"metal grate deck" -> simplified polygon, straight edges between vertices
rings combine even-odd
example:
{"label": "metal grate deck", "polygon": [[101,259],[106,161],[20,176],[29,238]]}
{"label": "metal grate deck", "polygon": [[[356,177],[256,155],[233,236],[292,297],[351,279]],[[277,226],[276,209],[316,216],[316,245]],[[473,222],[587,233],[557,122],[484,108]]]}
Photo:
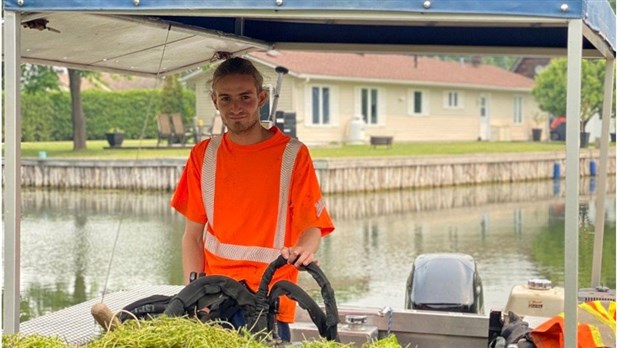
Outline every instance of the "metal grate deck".
{"label": "metal grate deck", "polygon": [[[96,322],[91,314],[91,307],[102,300],[98,298],[29,320],[20,324],[20,332],[23,334],[38,334],[44,336],[54,336],[59,337],[69,344],[78,346],[87,344],[98,336],[103,330]],[[106,294],[103,302],[114,312],[135,301],[155,294],[168,295],[173,295],[179,292],[184,286],[162,285],[156,286],[140,286],[123,291]]]}

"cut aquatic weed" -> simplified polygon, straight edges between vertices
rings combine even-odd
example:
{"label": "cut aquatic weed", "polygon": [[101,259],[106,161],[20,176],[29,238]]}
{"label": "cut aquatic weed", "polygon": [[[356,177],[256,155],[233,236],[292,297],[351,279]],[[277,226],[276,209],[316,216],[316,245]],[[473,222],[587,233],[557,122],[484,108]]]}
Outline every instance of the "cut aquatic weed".
{"label": "cut aquatic weed", "polygon": [[251,348],[262,348],[267,346],[244,333],[240,334],[236,331],[225,329],[216,324],[205,324],[196,319],[161,316],[151,320],[130,320],[119,326],[113,331],[107,333],[89,344],[87,348],[120,347],[178,347],[213,348],[217,347],[228,348],[244,347]]}
{"label": "cut aquatic weed", "polygon": [[[389,335],[387,337],[364,344],[361,348],[402,348],[397,339],[394,335]],[[352,344],[345,344],[332,341],[328,341],[324,339],[319,340],[302,342],[301,347],[304,348],[336,348],[349,347],[351,348],[356,347]]]}
{"label": "cut aquatic weed", "polygon": [[2,347],[9,348],[66,348],[70,346],[61,339],[57,337],[47,337],[39,335],[5,334],[7,335],[2,334]]}
{"label": "cut aquatic weed", "polygon": [[376,341],[374,341],[363,347],[366,348],[400,348],[402,347],[399,343],[395,335],[390,335],[380,340]]}
{"label": "cut aquatic weed", "polygon": [[[259,340],[262,335],[253,335],[247,330],[236,331],[222,328],[218,323],[202,323],[198,319],[192,318],[159,316],[151,320],[129,320],[86,345],[85,348],[107,348],[111,347],[120,348],[145,348],[149,347],[168,348],[178,347],[207,348],[266,348],[271,347],[265,340]],[[2,341],[3,347],[20,348],[70,348],[71,346],[59,338],[34,335],[3,335]],[[307,348],[329,348],[352,347],[352,345],[323,340],[304,342],[300,346]],[[389,337],[364,345],[364,348],[401,348],[394,336]]]}
{"label": "cut aquatic weed", "polygon": [[[272,347],[265,341],[260,339],[263,335],[251,333],[244,329],[237,331],[226,329],[215,323],[205,324],[194,318],[171,317],[161,316],[151,320],[131,320],[126,322],[87,346],[89,348],[118,347],[159,347],[234,348],[238,347],[255,348],[263,348]],[[301,347],[312,348],[325,348],[352,347],[350,345],[324,340],[309,342],[303,342]],[[394,336],[390,336],[384,339],[367,344],[364,348],[401,348]]]}

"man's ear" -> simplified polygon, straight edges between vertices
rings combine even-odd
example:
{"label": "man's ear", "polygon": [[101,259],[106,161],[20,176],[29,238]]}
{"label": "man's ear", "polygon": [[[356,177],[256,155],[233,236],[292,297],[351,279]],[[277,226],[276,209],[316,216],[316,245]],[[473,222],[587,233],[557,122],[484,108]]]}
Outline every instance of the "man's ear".
{"label": "man's ear", "polygon": [[259,92],[258,96],[259,100],[259,108],[263,106],[266,102],[267,101],[269,96],[267,91],[263,89],[263,90]]}
{"label": "man's ear", "polygon": [[216,97],[214,93],[212,93],[211,96],[212,102],[215,108],[215,109],[219,111],[216,101]]}

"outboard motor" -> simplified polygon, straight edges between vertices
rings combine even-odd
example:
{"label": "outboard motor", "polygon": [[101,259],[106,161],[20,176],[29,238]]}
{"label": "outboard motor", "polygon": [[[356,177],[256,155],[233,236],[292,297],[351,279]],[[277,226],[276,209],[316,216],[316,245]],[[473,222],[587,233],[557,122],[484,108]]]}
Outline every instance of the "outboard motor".
{"label": "outboard motor", "polygon": [[472,313],[483,314],[483,290],[476,263],[472,256],[459,253],[434,253],[430,254],[422,254],[415,259],[413,267],[407,281],[405,307],[407,309],[414,309]]}

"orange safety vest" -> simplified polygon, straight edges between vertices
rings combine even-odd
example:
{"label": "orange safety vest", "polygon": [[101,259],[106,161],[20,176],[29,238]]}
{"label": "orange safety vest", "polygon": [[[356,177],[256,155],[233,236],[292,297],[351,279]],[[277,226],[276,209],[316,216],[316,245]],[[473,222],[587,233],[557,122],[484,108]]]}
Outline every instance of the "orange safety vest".
{"label": "orange safety vest", "polygon": [[[615,333],[616,325],[616,306],[615,301],[610,302],[607,308],[599,301],[594,301],[579,304],[577,314],[578,319],[577,336],[577,342],[578,348],[586,348],[615,347],[616,337]],[[532,330],[530,334],[532,340],[537,348],[564,348],[564,342],[563,336],[564,330],[564,312],[553,317]]]}

